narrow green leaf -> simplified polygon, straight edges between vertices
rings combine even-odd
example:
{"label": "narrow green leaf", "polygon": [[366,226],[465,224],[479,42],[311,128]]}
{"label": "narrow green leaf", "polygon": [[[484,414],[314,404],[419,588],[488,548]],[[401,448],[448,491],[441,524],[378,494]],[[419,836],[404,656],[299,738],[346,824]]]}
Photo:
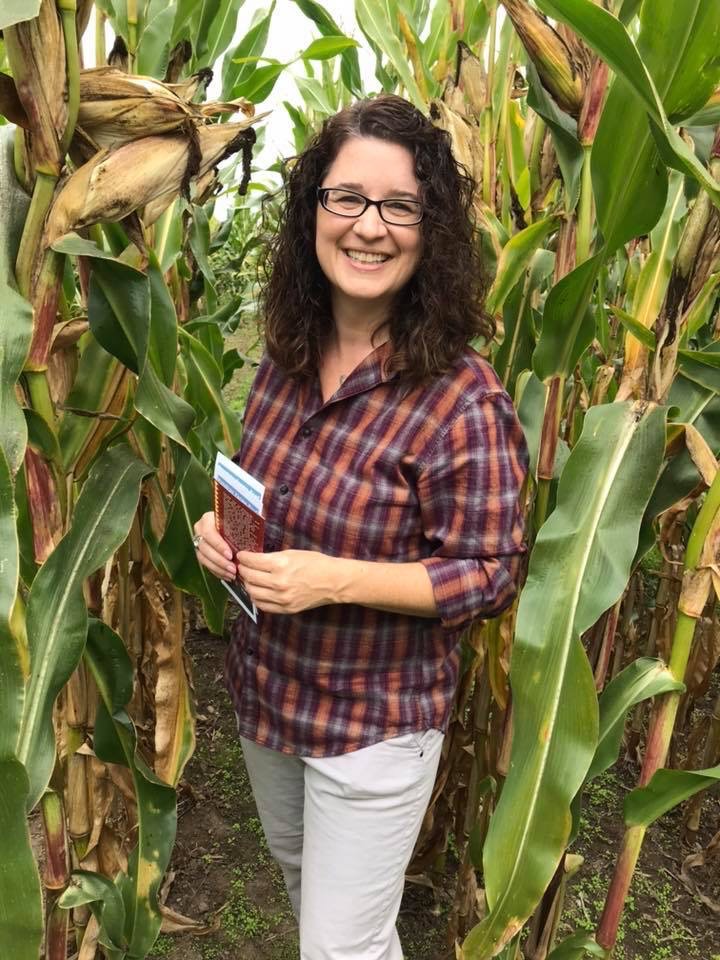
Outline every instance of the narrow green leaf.
{"label": "narrow green leaf", "polygon": [[123,900],[118,887],[107,877],[101,874],[83,870],[74,870],[71,876],[70,883],[59,899],[59,906],[66,909],[89,904],[100,926],[100,941],[125,956],[125,952],[122,947],[124,941],[125,911]]}
{"label": "narrow green leaf", "polygon": [[663,459],[665,442],[664,409],[643,404],[615,403],[589,409],[583,431],[565,466],[558,487],[556,507],[538,533],[520,603],[510,673],[515,708],[513,741],[509,772],[491,822],[483,857],[489,915],[470,933],[462,948],[466,960],[492,957],[514,935],[538,903],[566,849],[571,823],[570,804],[585,778],[598,743],[598,707],[592,672],[579,637],[620,597],[629,577],[641,519]]}
{"label": "narrow green leaf", "polygon": [[0,218],[0,301],[2,305],[2,322],[0,326],[0,448],[4,451],[12,476],[16,474],[23,460],[27,435],[25,421],[17,397],[16,384],[22,370],[30,345],[32,330],[32,307],[15,289],[14,266],[23,225],[29,205],[29,199],[16,181],[13,160],[13,128],[0,131],[0,195],[3,199],[3,214]]}
{"label": "narrow green leaf", "polygon": [[0,565],[0,656],[0,703],[2,707],[2,722],[0,726],[0,758],[8,758],[14,754],[21,721],[25,691],[25,675],[28,669],[27,652],[14,637],[11,628],[11,616],[17,595],[19,572],[19,552],[13,483],[8,463],[0,447],[0,542],[4,546]]}
{"label": "narrow green leaf", "polygon": [[189,233],[189,241],[191,249],[199,268],[203,274],[213,285],[217,282],[209,260],[210,230],[208,218],[203,208],[193,204],[190,207],[192,222]]}
{"label": "narrow green leaf", "polygon": [[198,65],[213,67],[232,41],[236,28],[237,19],[244,0],[221,0],[218,11],[211,23],[207,38],[207,52]]}
{"label": "narrow green leaf", "polygon": [[163,9],[149,12],[149,17],[139,37],[137,53],[137,72],[142,75],[164,77],[169,59],[171,33],[176,14],[175,3],[171,3]]}
{"label": "narrow green leaf", "polygon": [[320,38],[312,42],[299,56],[305,60],[327,60],[341,53],[345,50],[351,47],[359,47],[357,41],[342,35],[337,36],[328,36]]}
{"label": "narrow green leaf", "polygon": [[648,658],[641,658],[634,661],[612,680],[604,690],[599,700],[600,714],[600,727],[598,745],[586,778],[587,782],[602,773],[617,761],[623,734],[626,715],[633,706],[662,693],[684,690],[684,684],[676,679],[662,661]]}
{"label": "narrow green leaf", "polygon": [[501,309],[507,296],[526,270],[533,255],[553,230],[557,228],[558,218],[554,214],[534,223],[513,235],[503,248],[494,281],[487,299],[487,308],[493,313]]}
{"label": "narrow green leaf", "polygon": [[203,603],[204,616],[210,630],[217,634],[223,634],[223,615],[228,594],[218,579],[198,563],[196,554],[192,547],[193,524],[207,511],[213,509],[211,483],[208,475],[196,458],[190,456],[183,473],[179,472],[163,538],[159,546],[159,553],[170,577],[175,585],[190,594],[200,597]]}
{"label": "narrow green leaf", "polygon": [[236,84],[233,90],[233,97],[244,97],[256,104],[262,103],[271,93],[279,76],[285,68],[287,64],[277,63],[272,63],[254,70],[249,80],[242,84]]}
{"label": "narrow green leaf", "polygon": [[126,712],[116,706],[132,681],[132,668],[121,638],[102,621],[90,620],[84,656],[97,685],[101,700],[98,710],[95,732],[95,751],[99,758],[107,762],[121,763],[131,770],[137,800],[138,818],[137,845],[129,857],[128,874],[117,878],[125,908],[125,935],[128,957],[145,957],[158,937],[162,920],[158,899],[159,889],[170,858],[176,831],[176,798],[174,789],[159,780],[147,766],[138,751],[134,727]]}
{"label": "narrow green leaf", "polygon": [[43,905],[39,873],[32,850],[26,815],[27,798],[29,786],[26,771],[16,759],[0,759],[0,881],[0,956],[14,960],[35,960],[39,957],[43,932]]}
{"label": "narrow green leaf", "polygon": [[261,56],[265,50],[272,16],[275,6],[274,0],[266,11],[260,11],[255,22],[231,53],[224,58],[222,70],[222,89],[221,100],[228,100],[240,96],[248,96],[244,92],[256,70],[251,64],[236,63],[236,59]]}
{"label": "narrow green leaf", "polygon": [[421,95],[408,61],[407,53],[393,22],[387,0],[356,0],[355,9],[357,22],[363,32],[386,56],[406,89],[408,97],[422,113],[427,113],[428,106]]}
{"label": "narrow green leaf", "polygon": [[48,783],[55,757],[55,743],[51,719],[54,699],[79,662],[87,632],[87,611],[82,589],[85,578],[102,566],[127,536],[138,501],[141,481],[151,470],[134,457],[128,447],[119,445],[104,453],[96,462],[77,502],[71,528],[41,568],[34,580],[28,600],[27,627],[31,658],[31,669],[18,744],[17,756],[27,769],[30,782],[29,807],[34,807]]}
{"label": "narrow green leaf", "polygon": [[565,205],[568,212],[574,210],[579,197],[583,157],[583,150],[577,138],[577,125],[574,119],[562,111],[546,91],[532,62],[528,60],[526,70],[529,84],[527,103],[536,113],[544,119],[550,130],[562,175],[565,189]]}
{"label": "narrow green leaf", "polygon": [[148,360],[163,383],[167,386],[172,386],[175,376],[177,353],[177,317],[173,301],[163,276],[163,272],[155,254],[149,250],[148,275],[150,286],[151,307],[150,316],[150,333],[148,347]]}
{"label": "narrow green leaf", "polygon": [[617,318],[623,326],[628,331],[645,346],[650,350],[654,351],[656,347],[656,338],[654,332],[641,324],[630,314],[615,305],[610,304],[609,309]]}
{"label": "narrow green leaf", "polygon": [[578,360],[593,338],[595,329],[595,320],[590,305],[593,289],[605,255],[601,250],[597,255],[587,260],[555,284],[547,298],[543,312],[542,330],[533,358],[533,368],[538,377],[543,380],[554,374],[571,374]]}
{"label": "narrow green leaf", "polygon": [[188,377],[188,387],[186,391],[186,400],[205,415],[214,440],[214,444],[230,457],[238,450],[241,434],[241,423],[239,415],[228,407],[222,395],[222,370],[214,358],[198,339],[181,329],[181,349]]}
{"label": "narrow green leaf", "polygon": [[574,934],[554,948],[546,960],[582,960],[587,956],[604,960],[609,956],[609,952],[601,947],[590,934],[580,932]]}
{"label": "narrow green leaf", "polygon": [[717,787],[720,780],[720,765],[712,768],[695,771],[660,769],[655,773],[646,787],[637,788],[627,795],[624,804],[624,818],[627,826],[642,826],[646,827],[674,807],[703,790]]}
{"label": "narrow green leaf", "polygon": [[322,86],[317,80],[310,78],[296,77],[296,84],[309,108],[324,115],[329,115],[334,113],[335,111],[326,94]]}
{"label": "narrow green leaf", "polygon": [[171,390],[161,381],[152,366],[148,363],[139,379],[135,395],[135,409],[162,433],[178,443],[185,445],[187,435],[195,420],[195,412],[192,406]]}
{"label": "narrow green leaf", "polygon": [[4,0],[2,9],[0,12],[0,30],[11,26],[17,23],[33,19],[38,16],[41,4],[41,0]]}
{"label": "narrow green leaf", "polygon": [[[343,34],[338,26],[322,5],[314,0],[293,0],[303,13],[316,24],[322,36],[337,36]],[[353,94],[357,96],[362,96],[362,81],[359,64],[358,52],[356,48],[350,48],[342,52],[341,78],[346,88]]]}

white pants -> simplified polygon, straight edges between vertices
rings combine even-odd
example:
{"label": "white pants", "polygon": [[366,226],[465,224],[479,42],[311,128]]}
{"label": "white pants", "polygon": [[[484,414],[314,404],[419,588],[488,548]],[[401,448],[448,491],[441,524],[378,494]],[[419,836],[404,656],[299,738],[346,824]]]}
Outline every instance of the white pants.
{"label": "white pants", "polygon": [[242,748],[259,815],[272,854],[281,866],[292,905],[299,922],[301,960],[402,960],[403,956],[395,925],[403,891],[405,870],[409,862],[431,794],[440,757],[443,735],[438,729],[418,734],[407,734],[347,754],[325,758],[302,758],[285,755],[241,738]]}

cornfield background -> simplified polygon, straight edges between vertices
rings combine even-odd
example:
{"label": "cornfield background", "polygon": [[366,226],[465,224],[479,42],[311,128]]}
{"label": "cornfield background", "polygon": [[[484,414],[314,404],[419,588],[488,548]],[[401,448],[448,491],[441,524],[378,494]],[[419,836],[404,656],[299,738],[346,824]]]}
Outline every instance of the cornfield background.
{"label": "cornfield background", "polygon": [[[478,181],[475,212],[491,285],[487,307],[498,319],[497,341],[482,346],[517,404],[532,456],[525,501],[531,550],[518,602],[499,619],[474,625],[463,639],[463,673],[435,792],[410,872],[432,885],[451,845],[457,866],[444,940],[446,957],[573,960],[610,957],[648,827],[681,803],[686,835],[682,876],[713,922],[720,908],[709,877],[720,852],[715,791],[720,775],[719,624],[720,456],[720,7],[715,0],[355,0],[358,37],[347,37],[315,0],[293,0],[316,29],[316,39],[297,56],[299,104],[285,103],[297,149],[341,103],[381,90],[401,92],[451,134],[456,154]],[[223,632],[225,593],[197,564],[189,542],[193,523],[210,505],[209,470],[217,448],[230,455],[240,443],[241,413],[222,393],[248,361],[254,321],[255,263],[274,209],[259,223],[263,175],[251,175],[251,150],[263,127],[263,106],[288,64],[265,48],[276,4],[257,10],[244,37],[234,35],[242,0],[4,0],[0,14],[0,198],[0,542],[0,956],[21,960],[146,958],[162,930],[193,932],[203,925],[172,912],[160,896],[176,833],[178,788],[196,740],[184,596],[196,597],[210,631]],[[575,850],[588,826],[582,795],[627,756],[638,780],[625,797],[614,868],[596,928],[560,934],[563,905],[583,869]],[[92,21],[96,65],[86,65],[81,38]],[[358,48],[375,58],[375,78],[363,79]],[[219,194],[234,196],[228,216],[220,218]],[[212,101],[205,94],[213,73],[220,90]]]}

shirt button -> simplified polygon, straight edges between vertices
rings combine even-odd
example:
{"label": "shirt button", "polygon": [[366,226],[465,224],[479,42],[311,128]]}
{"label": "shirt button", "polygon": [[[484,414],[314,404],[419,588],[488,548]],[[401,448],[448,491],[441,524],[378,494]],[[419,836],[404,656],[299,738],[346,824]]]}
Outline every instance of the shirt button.
{"label": "shirt button", "polygon": [[254,648],[247,648],[246,651],[247,655],[251,656],[255,653]]}
{"label": "shirt button", "polygon": [[301,436],[305,438],[309,437],[312,433],[312,429],[310,427],[306,426],[302,428],[301,432]]}
{"label": "shirt button", "polygon": [[285,495],[289,492],[289,488],[287,484],[283,483],[279,488],[279,491],[281,495]]}

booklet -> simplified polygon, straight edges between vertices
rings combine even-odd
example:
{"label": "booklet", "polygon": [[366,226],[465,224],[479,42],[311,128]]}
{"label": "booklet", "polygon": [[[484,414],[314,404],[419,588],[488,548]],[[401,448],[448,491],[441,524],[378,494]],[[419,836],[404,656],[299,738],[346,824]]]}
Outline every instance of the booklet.
{"label": "booklet", "polygon": [[[227,457],[217,452],[213,481],[215,521],[218,530],[231,547],[234,553],[243,550],[262,552],[264,541],[264,522],[262,507],[265,488],[261,483]],[[230,594],[248,614],[253,621],[257,623],[257,609],[238,576],[234,581],[221,581]]]}

